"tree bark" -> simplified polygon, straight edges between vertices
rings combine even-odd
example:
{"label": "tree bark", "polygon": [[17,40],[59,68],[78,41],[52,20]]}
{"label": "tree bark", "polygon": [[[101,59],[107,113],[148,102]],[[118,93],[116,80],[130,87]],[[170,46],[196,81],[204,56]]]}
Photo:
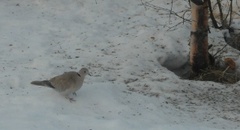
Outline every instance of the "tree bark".
{"label": "tree bark", "polygon": [[191,4],[192,22],[192,27],[190,41],[190,63],[192,67],[192,71],[196,73],[198,73],[209,66],[209,62],[208,45],[208,4],[208,0],[191,0]]}

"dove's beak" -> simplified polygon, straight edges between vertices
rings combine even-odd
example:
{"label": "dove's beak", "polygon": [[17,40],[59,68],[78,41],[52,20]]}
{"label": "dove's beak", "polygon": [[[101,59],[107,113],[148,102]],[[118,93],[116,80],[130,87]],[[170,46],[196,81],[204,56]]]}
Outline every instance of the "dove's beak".
{"label": "dove's beak", "polygon": [[88,73],[89,76],[92,76],[92,74]]}

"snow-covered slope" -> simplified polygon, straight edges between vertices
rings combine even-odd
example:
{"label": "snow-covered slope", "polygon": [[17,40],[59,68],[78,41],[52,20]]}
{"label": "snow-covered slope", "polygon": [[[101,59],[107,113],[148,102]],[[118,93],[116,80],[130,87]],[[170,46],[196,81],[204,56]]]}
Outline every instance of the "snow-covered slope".
{"label": "snow-covered slope", "polygon": [[[21,129],[36,129],[41,130],[45,129],[58,130],[72,129],[81,130],[174,130],[198,130],[239,129],[239,89],[237,85],[227,86],[210,82],[202,82],[182,80],[160,64],[168,64],[169,59],[175,65],[183,64],[187,59],[190,24],[186,23],[173,27],[181,21],[173,16],[169,19],[167,12],[159,12],[143,5],[141,0],[122,1],[118,0],[19,0],[2,0],[0,6],[0,34],[1,38],[0,57],[0,89],[0,116],[0,129],[8,130]],[[72,103],[50,88],[34,86],[29,83],[34,80],[48,79],[65,71],[77,71],[82,67],[88,67],[92,75],[91,77],[87,76],[84,85],[77,93],[76,102]],[[187,0],[180,2],[174,0],[176,12],[188,7]],[[170,1],[162,2],[152,1],[158,6],[171,9]],[[213,31],[212,35],[221,37],[221,32]],[[218,42],[224,40],[219,38]]]}

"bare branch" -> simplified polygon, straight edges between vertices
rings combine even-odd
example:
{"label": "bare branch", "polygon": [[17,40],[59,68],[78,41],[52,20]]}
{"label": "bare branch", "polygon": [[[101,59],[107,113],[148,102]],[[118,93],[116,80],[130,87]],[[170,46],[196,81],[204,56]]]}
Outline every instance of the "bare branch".
{"label": "bare branch", "polygon": [[228,27],[230,27],[232,23],[232,11],[233,5],[232,4],[232,0],[230,0],[230,9],[229,7],[230,14],[229,23]]}
{"label": "bare branch", "polygon": [[[174,12],[172,11],[173,7],[173,0],[171,2],[171,7],[170,12]],[[169,24],[170,22],[171,14],[173,13],[170,13],[169,16]]]}
{"label": "bare branch", "polygon": [[[214,58],[218,58],[216,57],[220,56],[221,52],[225,49],[228,44],[225,45],[213,55]],[[219,52],[220,54],[217,56],[216,56]]]}
{"label": "bare branch", "polygon": [[225,25],[223,24],[225,23],[223,19],[223,15],[222,8],[220,0],[217,0],[217,4],[219,9],[220,15],[220,19],[223,27],[223,29]]}
{"label": "bare branch", "polygon": [[190,22],[192,21],[189,19],[184,18],[184,17],[179,15],[178,13],[180,13],[189,11],[191,10],[186,10],[178,12],[176,12],[172,11],[172,7],[171,9],[167,9],[162,7],[156,6],[148,2],[143,2],[145,3],[141,3],[146,7],[149,7],[154,9],[158,11],[162,10],[163,11],[170,12],[170,13],[169,17],[171,14],[175,15],[175,16],[180,18],[183,19],[184,23],[185,21]]}
{"label": "bare branch", "polygon": [[[176,28],[177,26],[183,23],[184,22],[180,22],[175,25],[171,27],[168,27],[170,28],[166,30],[168,31],[172,31],[177,29]],[[174,27],[175,29],[173,29]]]}
{"label": "bare branch", "polygon": [[209,9],[210,13],[210,17],[212,21],[213,26],[216,28],[220,29],[220,27],[219,27],[215,18],[213,14],[212,5],[211,7],[211,2],[212,1],[208,0]]}

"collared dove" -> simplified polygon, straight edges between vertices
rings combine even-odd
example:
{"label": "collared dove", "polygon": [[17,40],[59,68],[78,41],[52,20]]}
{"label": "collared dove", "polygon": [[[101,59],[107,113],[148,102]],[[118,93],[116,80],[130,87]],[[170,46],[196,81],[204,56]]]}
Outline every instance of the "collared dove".
{"label": "collared dove", "polygon": [[56,76],[50,79],[51,80],[36,81],[32,81],[31,84],[41,86],[46,86],[52,88],[58,92],[63,95],[68,99],[71,101],[76,101],[72,98],[68,98],[69,94],[73,94],[76,95],[76,93],[74,93],[82,87],[85,76],[88,74],[90,75],[88,70],[87,68],[83,68],[78,72],[72,71],[63,73],[62,75]]}

